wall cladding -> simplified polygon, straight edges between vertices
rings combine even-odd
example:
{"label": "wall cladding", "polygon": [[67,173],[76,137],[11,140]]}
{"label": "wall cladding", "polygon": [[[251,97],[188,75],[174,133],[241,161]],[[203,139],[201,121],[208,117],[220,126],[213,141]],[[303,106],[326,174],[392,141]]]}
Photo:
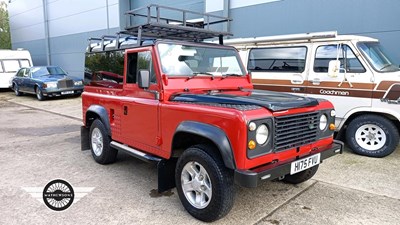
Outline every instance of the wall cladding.
{"label": "wall cladding", "polygon": [[233,9],[230,10],[230,15],[233,19],[231,26],[231,31],[234,35],[234,38],[243,37],[251,37],[275,35],[298,33],[315,32],[337,30],[339,34],[352,34],[368,36],[381,39],[380,40],[391,56],[400,63],[400,54],[398,41],[400,38],[400,14],[397,12],[400,7],[400,1],[390,0],[381,1],[369,0],[337,0],[333,2],[328,0],[286,0],[265,4],[261,4]]}

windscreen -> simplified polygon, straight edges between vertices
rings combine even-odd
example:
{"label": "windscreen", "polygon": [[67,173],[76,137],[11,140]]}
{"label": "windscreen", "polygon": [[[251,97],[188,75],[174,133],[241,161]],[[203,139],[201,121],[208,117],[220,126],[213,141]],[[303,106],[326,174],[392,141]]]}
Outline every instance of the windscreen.
{"label": "windscreen", "polygon": [[66,75],[66,72],[59,67],[35,67],[31,69],[32,75],[34,77],[38,77],[48,75]]}
{"label": "windscreen", "polygon": [[382,47],[379,42],[360,42],[359,44],[358,42],[358,47],[370,63],[374,68],[376,70],[379,72],[394,72],[399,71],[399,65],[394,63],[393,62],[385,53],[383,48]]}
{"label": "windscreen", "polygon": [[199,74],[226,75],[245,75],[245,72],[240,63],[237,52],[233,49],[229,49],[210,47],[198,46],[194,46],[175,44],[160,43],[158,46],[158,52],[160,56],[161,65],[163,73],[172,76],[189,76]]}

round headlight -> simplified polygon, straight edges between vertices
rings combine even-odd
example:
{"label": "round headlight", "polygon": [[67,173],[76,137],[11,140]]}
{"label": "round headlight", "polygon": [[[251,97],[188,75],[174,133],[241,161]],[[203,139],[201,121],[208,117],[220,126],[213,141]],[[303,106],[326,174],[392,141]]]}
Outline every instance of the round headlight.
{"label": "round headlight", "polygon": [[323,116],[322,114],[320,118],[320,122],[319,126],[320,130],[323,130],[327,127],[328,121],[327,117],[324,113]]}
{"label": "round headlight", "polygon": [[269,135],[269,131],[267,125],[263,124],[259,126],[256,131],[256,140],[259,145],[262,145],[266,143]]}
{"label": "round headlight", "polygon": [[335,110],[331,110],[331,113],[330,113],[332,117],[336,116],[336,111]]}

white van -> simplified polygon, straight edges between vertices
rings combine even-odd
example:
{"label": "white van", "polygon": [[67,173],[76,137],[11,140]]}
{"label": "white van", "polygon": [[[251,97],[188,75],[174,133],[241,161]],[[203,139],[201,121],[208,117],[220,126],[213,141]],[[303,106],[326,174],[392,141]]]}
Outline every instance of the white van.
{"label": "white van", "polygon": [[321,32],[315,33],[300,34],[224,40],[224,44],[235,46],[239,51],[244,63],[251,74],[255,88],[259,89],[293,93],[312,97],[329,99],[336,107],[336,128],[340,137],[344,135],[349,146],[355,153],[376,157],[383,157],[392,153],[399,143],[400,117],[400,70],[398,64],[394,64],[384,52],[377,39],[362,36],[348,35],[337,35],[337,32]]}
{"label": "white van", "polygon": [[9,88],[10,86],[10,81],[11,79],[21,67],[28,67],[32,66],[32,61],[30,53],[26,50],[19,49],[17,50],[0,50],[0,88]]}

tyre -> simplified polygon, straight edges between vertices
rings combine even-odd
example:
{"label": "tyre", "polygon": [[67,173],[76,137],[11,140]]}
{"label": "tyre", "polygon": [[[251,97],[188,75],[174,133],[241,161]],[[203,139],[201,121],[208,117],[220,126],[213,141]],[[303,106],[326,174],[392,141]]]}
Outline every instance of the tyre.
{"label": "tyre", "polygon": [[90,130],[89,136],[90,140],[89,140],[91,152],[94,159],[97,163],[102,164],[107,164],[115,162],[118,150],[111,148],[110,144],[111,140],[109,135],[107,133],[104,124],[98,119],[96,119],[92,124]]}
{"label": "tyre", "polygon": [[43,95],[43,94],[42,90],[38,87],[36,87],[35,90],[36,96],[39,101],[43,101],[45,98]]}
{"label": "tyre", "polygon": [[306,181],[312,178],[316,173],[318,169],[319,165],[317,165],[310,168],[295,174],[291,175],[286,175],[283,179],[284,182],[292,184],[298,184]]}
{"label": "tyre", "polygon": [[352,150],[354,152],[358,154],[373,157],[384,157],[391,154],[396,148],[399,142],[399,134],[398,130],[394,124],[389,120],[384,117],[377,115],[368,114],[357,117],[351,121],[348,126],[346,132],[346,139],[347,143]]}
{"label": "tyre", "polygon": [[19,90],[19,86],[18,85],[14,83],[13,87],[15,95],[17,96],[21,96],[22,94]]}
{"label": "tyre", "polygon": [[194,217],[205,222],[211,222],[221,218],[228,214],[232,207],[234,202],[234,198],[235,194],[233,178],[233,171],[226,168],[220,156],[216,154],[213,147],[206,145],[197,145],[189,148],[184,152],[178,160],[175,173],[175,178],[178,194],[184,208]]}

